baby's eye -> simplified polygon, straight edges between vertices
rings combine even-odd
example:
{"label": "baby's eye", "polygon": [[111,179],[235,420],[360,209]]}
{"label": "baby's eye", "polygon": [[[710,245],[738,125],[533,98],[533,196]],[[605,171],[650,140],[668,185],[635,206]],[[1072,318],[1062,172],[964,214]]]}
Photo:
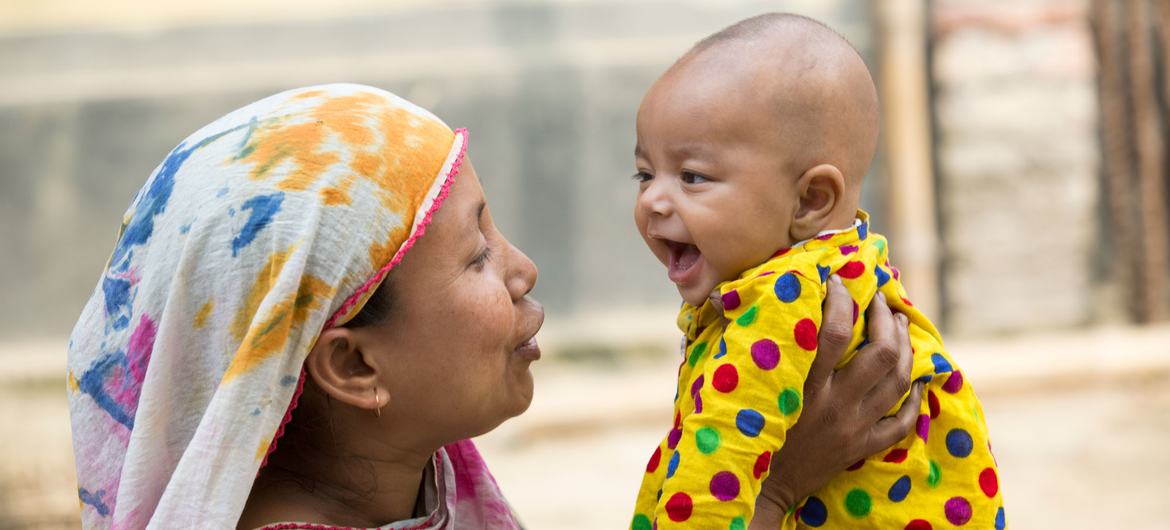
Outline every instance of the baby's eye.
{"label": "baby's eye", "polygon": [[683,171],[680,176],[683,182],[687,184],[699,184],[704,182],[708,182],[710,179],[702,175],[687,171]]}
{"label": "baby's eye", "polygon": [[653,177],[652,175],[644,171],[639,171],[631,177],[634,181],[641,183],[646,182],[652,179]]}

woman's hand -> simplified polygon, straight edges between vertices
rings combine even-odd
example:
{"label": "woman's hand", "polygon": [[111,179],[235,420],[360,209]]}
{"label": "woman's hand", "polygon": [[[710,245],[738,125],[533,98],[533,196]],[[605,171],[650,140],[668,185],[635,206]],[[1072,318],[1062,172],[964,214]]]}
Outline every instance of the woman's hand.
{"label": "woman's hand", "polygon": [[892,314],[880,292],[867,310],[869,343],[840,371],[834,367],[848,348],[852,327],[852,299],[838,277],[829,280],[817,353],[804,387],[804,406],[799,420],[788,432],[785,444],[772,460],[771,473],[762,486],[751,528],[778,528],[786,512],[853,463],[889,447],[905,436],[914,425],[920,407],[922,384],[915,384],[909,396],[895,416],[882,417],[911,387],[910,379],[913,356],[908,334],[908,321],[903,314]]}

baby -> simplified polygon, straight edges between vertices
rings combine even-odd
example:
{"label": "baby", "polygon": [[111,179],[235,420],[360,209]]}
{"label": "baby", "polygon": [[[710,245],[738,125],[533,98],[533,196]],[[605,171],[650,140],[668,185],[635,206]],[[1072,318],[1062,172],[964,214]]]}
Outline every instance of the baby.
{"label": "baby", "polygon": [[868,214],[858,209],[862,178],[874,154],[878,132],[877,95],[863,60],[847,41],[823,24],[797,15],[769,14],[744,20],[698,43],[651,86],[638,111],[636,160],[639,189],[634,215],[639,232],[685,300],[677,323],[687,336],[679,374],[673,428],[650,458],[630,528],[744,529],[749,523],[772,457],[801,413],[803,383],[816,353],[818,329],[828,281],[841,281],[855,298],[853,339],[843,364],[865,343],[865,309],[879,296],[908,317],[915,358],[912,377],[926,384],[927,395],[915,431],[886,453],[860,461],[800,504],[785,522],[785,527],[934,529],[968,525],[974,528],[1004,528],[1005,517],[980,403],[943,346],[938,330],[908,300],[896,269],[889,265],[886,239],[870,231]]}

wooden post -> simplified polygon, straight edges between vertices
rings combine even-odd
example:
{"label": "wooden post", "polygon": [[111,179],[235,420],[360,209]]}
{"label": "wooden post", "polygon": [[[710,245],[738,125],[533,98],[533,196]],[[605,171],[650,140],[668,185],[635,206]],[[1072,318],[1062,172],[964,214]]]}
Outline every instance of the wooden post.
{"label": "wooden post", "polygon": [[1125,67],[1127,50],[1124,34],[1125,5],[1117,0],[1092,0],[1091,11],[1099,68],[1099,95],[1101,108],[1102,142],[1104,165],[1104,188],[1108,201],[1108,229],[1113,255],[1110,274],[1120,289],[1127,318],[1136,318],[1141,312],[1140,294],[1137,285],[1140,277],[1138,260],[1139,234],[1136,211],[1132,206],[1135,202],[1132,183],[1136,182],[1132,145],[1132,132],[1128,107],[1128,86]]}
{"label": "wooden post", "polygon": [[1127,32],[1130,63],[1130,86],[1133,102],[1138,158],[1138,201],[1135,205],[1141,213],[1140,223],[1141,243],[1141,268],[1139,295],[1141,299],[1139,319],[1147,322],[1164,320],[1170,315],[1170,303],[1167,299],[1167,286],[1166,275],[1170,270],[1166,230],[1170,225],[1166,218],[1166,172],[1165,133],[1161,120],[1156,90],[1156,76],[1148,0],[1128,0]]}
{"label": "wooden post", "polygon": [[936,197],[932,161],[932,143],[927,54],[926,0],[879,0],[876,4],[878,27],[880,81],[879,85],[888,180],[886,225],[892,241],[893,262],[904,272],[903,281],[915,305],[931,318],[940,318],[938,226],[936,216]]}

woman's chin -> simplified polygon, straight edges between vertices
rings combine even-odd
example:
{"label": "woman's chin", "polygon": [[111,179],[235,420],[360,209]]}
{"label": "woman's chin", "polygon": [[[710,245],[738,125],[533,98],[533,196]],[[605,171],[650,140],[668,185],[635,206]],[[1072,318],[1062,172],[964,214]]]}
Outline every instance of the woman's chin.
{"label": "woman's chin", "polygon": [[532,402],[534,395],[534,381],[530,370],[526,368],[521,376],[521,380],[516,383],[516,407],[510,417],[516,417],[526,412],[529,408]]}

